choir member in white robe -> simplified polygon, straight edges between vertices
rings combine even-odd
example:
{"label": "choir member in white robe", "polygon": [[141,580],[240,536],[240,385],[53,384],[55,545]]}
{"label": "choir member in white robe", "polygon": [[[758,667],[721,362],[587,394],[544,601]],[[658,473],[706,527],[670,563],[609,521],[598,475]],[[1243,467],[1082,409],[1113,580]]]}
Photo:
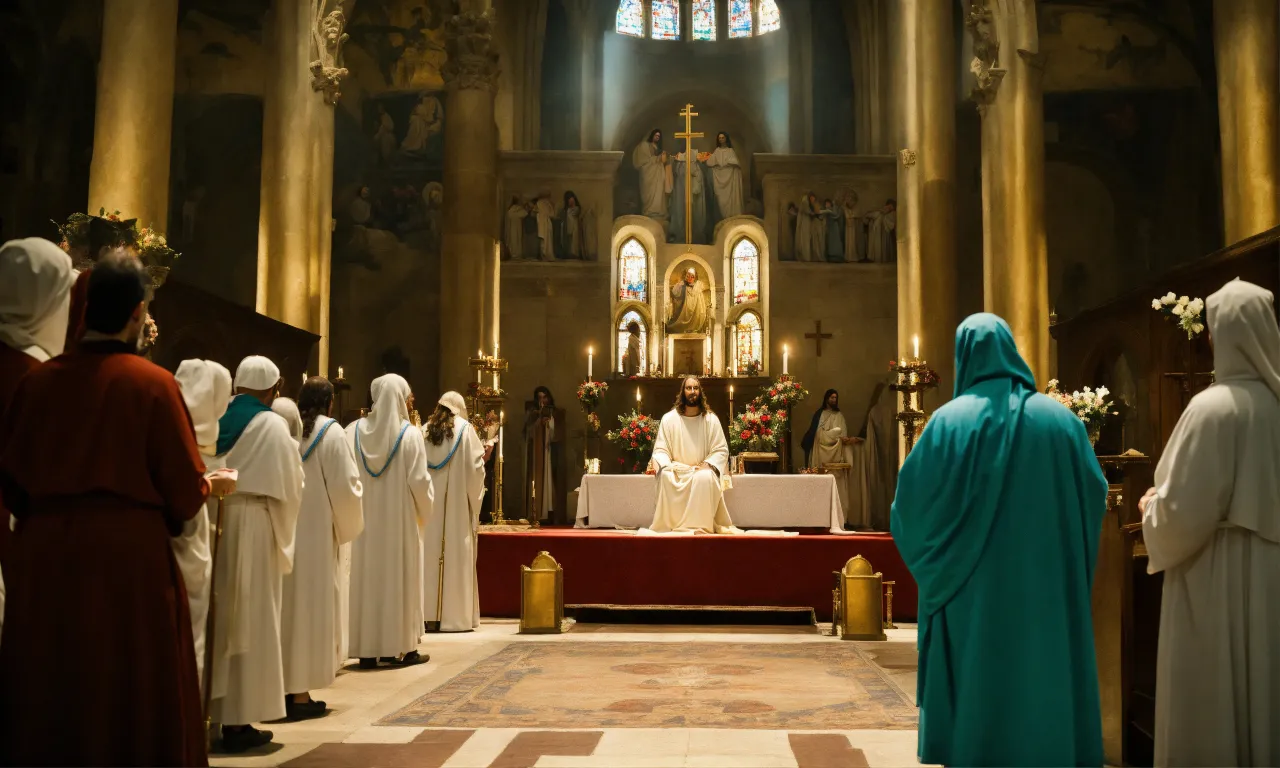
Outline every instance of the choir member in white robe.
{"label": "choir member in white robe", "polygon": [[302,494],[303,472],[296,445],[283,419],[268,407],[278,395],[280,379],[279,369],[265,357],[250,356],[238,366],[234,383],[236,394],[219,422],[217,449],[226,466],[238,472],[237,491],[224,499],[223,530],[214,577],[214,592],[218,601],[211,685],[213,721],[223,724],[223,750],[235,752],[263,745],[271,740],[272,732],[256,730],[248,724],[284,718],[285,714],[280,632],[283,576],[292,569],[297,518]]}
{"label": "choir member in white robe", "polygon": [[686,377],[683,382],[675,407],[661,418],[652,458],[659,485],[657,504],[649,530],[658,533],[678,531],[713,533],[741,533],[732,524],[722,492],[731,485],[728,465],[729,453],[723,429],[717,417],[706,408],[704,395],[697,377]]}
{"label": "choir member in white robe", "polygon": [[524,256],[524,242],[523,238],[524,220],[529,214],[528,206],[517,196],[513,196],[505,215],[504,243],[512,260],[521,260]]}
{"label": "choir member in white robe", "polygon": [[281,396],[276,398],[271,405],[271,410],[284,419],[291,438],[296,442],[300,441],[303,427],[298,405],[293,399]]}
{"label": "choir member in white robe", "polygon": [[480,614],[476,565],[480,505],[485,492],[485,465],[489,452],[468,420],[465,402],[459,393],[451,391],[444,394],[424,428],[427,459],[436,496],[436,511],[426,528],[424,539],[424,613],[428,629],[449,632],[470,631],[480,626]]}
{"label": "choir member in white robe", "polygon": [[1178,422],[1155,472],[1155,484],[1140,501],[1149,573],[1164,572],[1156,678],[1155,766],[1280,766],[1280,475],[1275,468],[1280,444],[1280,336],[1271,292],[1237,279],[1207,298],[1207,321],[1214,354],[1216,382],[1191,400]]}
{"label": "choir member in white robe", "polygon": [[808,455],[807,467],[817,469],[832,464],[847,464],[848,468],[833,470],[840,499],[843,522],[852,524],[858,528],[868,528],[866,461],[863,452],[865,447],[863,438],[850,435],[845,415],[839,408],[839,396],[836,390],[830,389],[824,394],[823,406],[815,414],[809,430],[801,442]]}
{"label": "choir member in white robe", "polygon": [[425,444],[408,420],[413,395],[406,380],[396,374],[388,374],[372,381],[373,406],[369,415],[347,427],[363,483],[364,532],[353,544],[349,604],[349,653],[360,659],[361,668],[372,669],[381,661],[399,666],[426,662],[430,657],[415,650],[424,631],[422,533],[432,516],[434,492],[426,458]]}
{"label": "choir member in white robe", "polygon": [[[342,429],[331,416],[334,394],[333,385],[324,377],[313,377],[304,384],[294,411],[301,425],[298,444],[305,480],[297,528],[293,571],[283,581],[282,646],[287,715],[292,720],[323,716],[327,704],[311,698],[309,691],[328,687],[335,679],[341,643],[338,621],[340,609],[339,546],[354,540],[363,529],[362,486],[353,450]],[[280,397],[272,408],[283,402],[292,402]]]}
{"label": "choir member in white robe", "polygon": [[535,202],[535,214],[539,244],[539,259],[546,262],[555,261],[554,232],[555,207],[548,193],[542,193]]}
{"label": "choir member in white robe", "polygon": [[[216,524],[217,499],[211,496],[205,506],[205,511],[185,523],[182,534],[170,541],[186,587],[191,617],[197,672],[202,689],[207,685],[205,678],[206,634],[212,574],[211,525]],[[210,476],[222,466],[222,461],[215,455],[219,426],[218,421],[227,409],[232,390],[232,378],[226,368],[215,362],[202,360],[184,360],[178,367],[175,377],[190,415],[200,453]]]}
{"label": "choir member in white robe", "polygon": [[713,192],[721,219],[743,214],[743,190],[741,166],[730,137],[726,132],[719,132],[716,139],[717,147],[707,158],[706,164],[711,170],[711,179]]}

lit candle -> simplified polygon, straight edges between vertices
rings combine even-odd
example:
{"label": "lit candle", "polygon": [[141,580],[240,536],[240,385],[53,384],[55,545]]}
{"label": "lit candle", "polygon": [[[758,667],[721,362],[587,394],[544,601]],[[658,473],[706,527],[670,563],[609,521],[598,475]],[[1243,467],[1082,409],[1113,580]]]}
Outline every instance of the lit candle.
{"label": "lit candle", "polygon": [[919,358],[919,339],[918,335],[913,335],[913,356],[917,361]]}
{"label": "lit candle", "polygon": [[636,405],[637,411],[641,411],[642,405],[641,394],[639,386],[638,388],[637,386],[635,400],[636,398]]}
{"label": "lit candle", "polygon": [[733,385],[729,385],[729,393],[731,400],[734,393],[734,389]]}
{"label": "lit candle", "polygon": [[592,380],[593,368],[593,348],[589,346],[588,351],[588,359],[587,380],[590,381]]}
{"label": "lit candle", "polygon": [[504,447],[503,443],[504,433],[504,427],[500,425],[498,436],[499,460],[502,460],[504,457]]}
{"label": "lit candle", "polygon": [[343,379],[344,377],[344,370],[342,366],[338,366],[338,379]]}
{"label": "lit candle", "polygon": [[782,375],[786,375],[790,372],[788,370],[789,356],[789,351],[788,346],[784,344],[783,367]]}
{"label": "lit candle", "polygon": [[500,424],[498,436],[499,457],[500,461],[504,456],[503,447],[503,443],[505,419],[505,411],[500,409]]}
{"label": "lit candle", "polygon": [[306,371],[305,370],[302,374],[302,384],[303,382],[304,386],[308,379],[308,375]]}
{"label": "lit candle", "polygon": [[493,356],[495,360],[499,359],[499,346],[497,340],[494,343],[494,349]]}

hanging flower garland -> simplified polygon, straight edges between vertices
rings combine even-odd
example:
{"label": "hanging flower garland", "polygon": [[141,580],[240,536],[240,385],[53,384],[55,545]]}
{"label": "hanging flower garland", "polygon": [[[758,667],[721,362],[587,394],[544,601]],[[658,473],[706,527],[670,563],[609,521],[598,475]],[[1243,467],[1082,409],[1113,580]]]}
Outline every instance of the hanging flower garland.
{"label": "hanging flower garland", "polygon": [[1165,318],[1185,331],[1189,340],[1194,339],[1206,329],[1202,318],[1204,307],[1204,301],[1200,298],[1191,299],[1186,296],[1177,296],[1172,292],[1168,292],[1165,296],[1152,300],[1151,305],[1153,310],[1159,311]]}

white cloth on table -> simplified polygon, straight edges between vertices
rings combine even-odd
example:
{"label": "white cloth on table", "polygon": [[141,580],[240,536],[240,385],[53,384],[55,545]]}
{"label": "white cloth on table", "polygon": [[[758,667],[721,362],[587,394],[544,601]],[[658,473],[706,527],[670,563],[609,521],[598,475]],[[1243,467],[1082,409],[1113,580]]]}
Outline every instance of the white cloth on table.
{"label": "white cloth on table", "polygon": [[1280,336],[1269,291],[1235,280],[1207,299],[1209,329],[1214,342],[1216,383],[1193,398],[1177,424],[1155,473],[1156,497],[1146,505],[1143,526],[1151,573],[1165,571],[1157,664],[1155,742],[1155,765],[1280,765],[1280,660],[1280,477],[1275,466],[1280,447]]}
{"label": "white cloth on table", "polygon": [[[733,485],[728,470],[728,447],[719,419],[709,412],[687,417],[675,409],[662,416],[652,456],[657,472],[658,497],[650,530],[656,532],[699,530],[714,533],[736,533],[724,499],[724,490]],[[704,463],[713,468],[702,467]]]}
{"label": "white cloth on table", "polygon": [[[435,445],[426,440],[426,453],[436,499],[436,509],[425,529],[423,556],[424,570],[423,612],[427,622],[440,621],[441,631],[468,631],[479,627],[480,613],[476,565],[480,504],[485,492],[484,446],[471,424],[461,416],[454,416],[453,437]],[[443,591],[440,585],[440,558],[443,557]],[[443,601],[438,599],[442,591]]]}

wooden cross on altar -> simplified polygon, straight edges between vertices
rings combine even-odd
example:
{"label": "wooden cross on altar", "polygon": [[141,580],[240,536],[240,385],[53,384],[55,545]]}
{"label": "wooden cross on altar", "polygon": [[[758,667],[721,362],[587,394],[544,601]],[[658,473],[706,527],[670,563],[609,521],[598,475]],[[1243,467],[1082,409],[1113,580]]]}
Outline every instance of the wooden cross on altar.
{"label": "wooden cross on altar", "polygon": [[816,343],[816,355],[821,358],[822,341],[825,339],[830,339],[834,336],[829,333],[823,333],[821,327],[821,320],[815,321],[815,333],[807,333],[804,335],[806,339],[814,339]]}
{"label": "wooden cross on altar", "polygon": [[685,218],[686,244],[692,244],[692,163],[696,161],[692,146],[692,140],[696,138],[703,138],[705,133],[692,131],[692,118],[699,115],[693,111],[693,105],[688,102],[678,116],[685,118],[685,131],[675,133],[675,138],[685,140],[685,202]]}

